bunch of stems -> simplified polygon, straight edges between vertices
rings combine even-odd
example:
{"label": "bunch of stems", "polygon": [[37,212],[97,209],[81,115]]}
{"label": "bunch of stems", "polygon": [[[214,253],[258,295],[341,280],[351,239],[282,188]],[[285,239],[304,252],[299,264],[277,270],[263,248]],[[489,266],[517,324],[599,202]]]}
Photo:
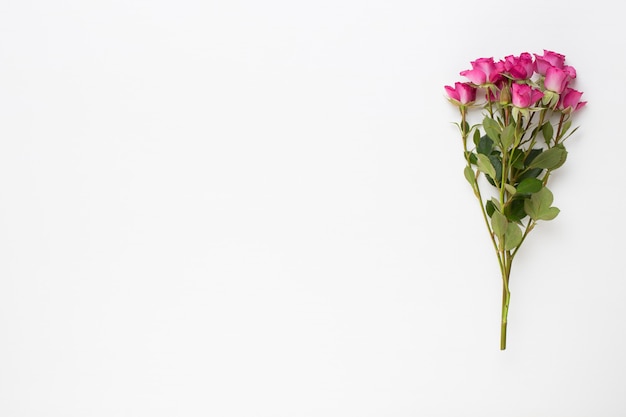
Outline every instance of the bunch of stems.
{"label": "bunch of stems", "polygon": [[[504,208],[509,204],[515,192],[511,185],[516,183],[521,172],[513,168],[511,161],[512,154],[517,150],[522,150],[527,158],[537,144],[538,135],[545,123],[550,123],[545,119],[553,114],[553,109],[546,107],[530,112],[515,112],[511,105],[502,105],[488,100],[484,107],[491,119],[496,119],[500,121],[503,129],[509,125],[514,124],[515,146],[498,146],[501,153],[502,170],[501,179],[493,184],[496,190],[495,194],[500,208]],[[467,120],[467,106],[459,106],[461,117],[460,127],[465,159],[468,167],[473,173],[468,179],[476,197],[496,255],[502,278],[502,295],[500,345],[501,350],[506,350],[508,315],[511,295],[510,286],[510,280],[513,261],[521,246],[538,221],[529,217],[525,221],[521,221],[522,232],[521,241],[512,249],[507,249],[502,238],[498,239],[490,221],[490,217],[486,209],[487,200],[483,196],[479,182],[481,170],[474,170],[475,163],[471,161],[472,151],[469,147],[469,139],[472,132],[480,134],[480,125],[470,126]],[[569,118],[566,113],[561,112],[556,125],[556,134],[552,138],[545,137],[544,145],[550,148],[562,143],[566,138],[564,127]],[[541,181],[544,187],[547,185],[552,170],[548,169],[543,174]],[[537,123],[533,120],[538,113],[539,117]]]}

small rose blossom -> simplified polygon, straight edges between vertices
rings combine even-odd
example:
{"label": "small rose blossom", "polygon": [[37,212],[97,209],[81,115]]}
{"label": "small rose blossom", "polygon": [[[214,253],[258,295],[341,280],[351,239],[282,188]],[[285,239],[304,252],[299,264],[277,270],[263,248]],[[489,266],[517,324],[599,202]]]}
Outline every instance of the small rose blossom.
{"label": "small rose blossom", "polygon": [[571,80],[576,78],[576,71],[574,67],[565,65],[563,68],[564,71],[566,71]]}
{"label": "small rose blossom", "polygon": [[504,60],[504,67],[507,72],[515,79],[520,80],[525,80],[531,78],[534,73],[535,66],[533,60],[532,55],[526,52],[517,57],[512,55],[506,56]]}
{"label": "small rose blossom", "polygon": [[564,68],[565,56],[561,54],[551,51],[544,49],[544,55],[535,54],[535,71],[541,75],[545,75],[548,68],[552,67],[556,67],[562,69]]}
{"label": "small rose blossom", "polygon": [[515,107],[522,108],[527,108],[535,104],[539,100],[543,97],[543,93],[538,90],[533,88],[526,84],[522,84],[514,83],[512,86],[512,103]]}
{"label": "small rose blossom", "polygon": [[585,101],[580,101],[583,93],[579,91],[575,90],[571,88],[566,88],[561,95],[558,105],[558,108],[565,112],[569,112],[578,110],[585,106],[587,102]]}
{"label": "small rose blossom", "polygon": [[569,73],[563,69],[551,66],[547,70],[545,74],[544,86],[546,89],[559,94],[563,92],[567,86],[570,79]]}
{"label": "small rose blossom", "polygon": [[469,81],[476,85],[493,84],[500,80],[502,78],[501,74],[504,69],[502,62],[494,62],[493,58],[480,58],[471,62],[472,66],[472,70],[465,70],[460,72],[460,75],[467,77]]}
{"label": "small rose blossom", "polygon": [[444,87],[450,99],[460,105],[467,105],[472,103],[475,101],[477,88],[466,83],[456,82],[454,88],[450,86],[446,86]]}

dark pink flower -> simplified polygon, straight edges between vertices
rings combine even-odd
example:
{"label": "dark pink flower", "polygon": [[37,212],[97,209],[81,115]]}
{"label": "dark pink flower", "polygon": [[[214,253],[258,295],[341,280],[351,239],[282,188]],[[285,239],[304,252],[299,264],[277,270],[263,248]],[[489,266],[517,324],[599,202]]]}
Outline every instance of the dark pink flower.
{"label": "dark pink flower", "polygon": [[504,69],[502,62],[494,62],[493,58],[480,58],[471,62],[472,66],[472,70],[465,70],[459,73],[461,75],[467,77],[469,81],[477,85],[492,84],[497,82],[502,78],[501,74]]}
{"label": "dark pink flower", "polygon": [[527,108],[535,104],[539,100],[543,97],[543,93],[541,91],[537,90],[526,84],[522,84],[514,83],[512,86],[512,103],[515,107],[522,108]]}
{"label": "dark pink flower", "polygon": [[475,101],[476,97],[477,88],[467,83],[456,82],[454,88],[450,86],[446,86],[444,87],[450,99],[457,103],[455,104],[465,105],[473,103]]}
{"label": "dark pink flower", "polygon": [[512,55],[506,56],[504,60],[504,67],[507,72],[515,79],[520,80],[525,80],[531,78],[534,73],[535,66],[531,54],[524,52],[517,57]]}
{"label": "dark pink flower", "polygon": [[544,55],[535,54],[535,71],[541,75],[545,75],[548,68],[552,67],[556,67],[562,69],[564,68],[565,56],[561,54],[552,51],[544,50]]}
{"label": "dark pink flower", "polygon": [[546,89],[559,94],[563,92],[567,86],[570,79],[569,73],[563,69],[552,66],[547,69],[545,76],[544,85]]}
{"label": "dark pink flower", "polygon": [[584,101],[580,101],[583,93],[578,91],[571,88],[566,88],[561,95],[558,105],[558,108],[565,112],[569,112],[581,109],[588,102]]}
{"label": "dark pink flower", "polygon": [[575,79],[576,77],[576,71],[574,67],[568,66],[567,65],[563,67],[563,70],[567,72],[570,79]]}

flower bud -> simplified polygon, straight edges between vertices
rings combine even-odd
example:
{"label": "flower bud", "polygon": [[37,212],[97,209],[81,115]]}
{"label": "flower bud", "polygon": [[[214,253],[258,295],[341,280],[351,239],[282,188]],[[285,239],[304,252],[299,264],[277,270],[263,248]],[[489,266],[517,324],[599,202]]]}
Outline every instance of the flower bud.
{"label": "flower bud", "polygon": [[499,100],[500,104],[505,105],[510,103],[511,101],[511,93],[508,85],[504,85],[500,91]]}

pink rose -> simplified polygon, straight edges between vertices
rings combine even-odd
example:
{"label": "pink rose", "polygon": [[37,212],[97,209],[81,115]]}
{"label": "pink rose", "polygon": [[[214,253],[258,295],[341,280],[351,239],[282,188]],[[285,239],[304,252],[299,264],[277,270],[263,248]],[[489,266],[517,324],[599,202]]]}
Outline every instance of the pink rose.
{"label": "pink rose", "polygon": [[570,79],[569,73],[562,69],[552,66],[546,70],[545,76],[544,85],[546,89],[559,94],[563,92],[567,86]]}
{"label": "pink rose", "polygon": [[581,109],[588,102],[584,101],[580,101],[583,93],[578,91],[571,88],[566,88],[561,95],[558,105],[558,108],[565,112],[569,112]]}
{"label": "pink rose", "polygon": [[493,58],[480,58],[471,62],[472,66],[472,70],[465,70],[459,73],[469,79],[469,81],[477,85],[483,85],[487,83],[494,84],[502,78],[501,74],[504,69],[502,62],[494,62]]}
{"label": "pink rose", "polygon": [[535,54],[535,71],[541,75],[545,75],[548,68],[555,67],[563,69],[565,60],[565,56],[561,54],[550,51],[544,49],[544,55]]}
{"label": "pink rose", "polygon": [[534,104],[543,97],[543,93],[538,90],[533,88],[526,84],[521,84],[513,83],[512,86],[512,104],[516,107],[521,108],[525,108],[529,107]]}
{"label": "pink rose", "polygon": [[524,52],[518,57],[511,55],[505,57],[504,63],[504,67],[507,72],[515,79],[520,80],[525,80],[531,78],[534,73],[535,66],[531,54]]}
{"label": "pink rose", "polygon": [[450,99],[457,103],[455,104],[465,105],[470,104],[475,101],[476,97],[477,88],[466,83],[456,82],[454,88],[450,86],[446,86],[444,87]]}
{"label": "pink rose", "polygon": [[567,65],[563,67],[563,70],[567,72],[570,79],[575,79],[576,77],[576,71],[574,67],[568,66]]}

